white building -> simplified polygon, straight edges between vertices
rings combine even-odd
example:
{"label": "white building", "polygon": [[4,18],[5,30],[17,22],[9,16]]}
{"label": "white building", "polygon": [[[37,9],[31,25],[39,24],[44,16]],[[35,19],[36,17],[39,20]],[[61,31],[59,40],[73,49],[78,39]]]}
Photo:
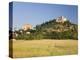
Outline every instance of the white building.
{"label": "white building", "polygon": [[22,29],[25,31],[29,29],[32,29],[32,25],[28,24],[26,24],[22,26]]}
{"label": "white building", "polygon": [[63,22],[67,21],[67,18],[63,17],[65,16],[61,16],[57,18],[56,21],[57,22],[65,23]]}

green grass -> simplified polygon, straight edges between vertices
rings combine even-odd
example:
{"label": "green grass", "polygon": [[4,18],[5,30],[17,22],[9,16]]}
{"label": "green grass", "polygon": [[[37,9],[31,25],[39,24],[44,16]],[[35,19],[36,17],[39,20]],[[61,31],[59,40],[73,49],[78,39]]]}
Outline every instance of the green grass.
{"label": "green grass", "polygon": [[65,55],[69,55],[78,54],[78,40],[50,40],[46,39],[48,40],[31,40],[25,41],[27,40],[21,40],[13,41],[13,58],[21,58],[26,57],[24,58],[29,57],[36,57],[49,56],[56,56]]}

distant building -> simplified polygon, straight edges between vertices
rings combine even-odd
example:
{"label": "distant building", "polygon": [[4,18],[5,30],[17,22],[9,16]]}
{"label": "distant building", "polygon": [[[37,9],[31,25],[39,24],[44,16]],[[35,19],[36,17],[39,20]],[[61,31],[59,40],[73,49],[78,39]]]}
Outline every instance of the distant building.
{"label": "distant building", "polygon": [[30,34],[30,32],[26,32],[26,34]]}
{"label": "distant building", "polygon": [[22,29],[25,31],[31,29],[32,29],[32,25],[28,24],[26,24],[22,26]]}
{"label": "distant building", "polygon": [[57,22],[63,23],[68,20],[66,19],[68,18],[63,17],[65,16],[61,16],[57,18],[56,21]]}

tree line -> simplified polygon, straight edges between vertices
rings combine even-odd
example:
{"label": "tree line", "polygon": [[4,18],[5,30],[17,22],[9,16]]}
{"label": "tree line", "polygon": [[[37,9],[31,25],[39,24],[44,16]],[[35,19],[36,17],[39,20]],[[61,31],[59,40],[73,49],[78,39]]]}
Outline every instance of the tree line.
{"label": "tree line", "polygon": [[[11,38],[14,38],[18,40],[22,40],[20,39],[27,40],[33,40],[37,39],[35,40],[48,39],[71,39],[78,40],[78,28],[77,24],[75,24],[71,23],[68,19],[66,22],[62,23],[58,23],[57,24],[56,19],[54,19],[49,21],[48,21],[39,25],[35,25],[37,26],[33,28],[35,29],[30,29],[26,31],[22,30],[23,29],[15,30],[14,33],[15,33],[14,35],[12,34],[13,37]],[[15,34],[19,34],[17,35],[19,36],[15,36]],[[30,32],[30,34],[26,33],[29,32]]]}

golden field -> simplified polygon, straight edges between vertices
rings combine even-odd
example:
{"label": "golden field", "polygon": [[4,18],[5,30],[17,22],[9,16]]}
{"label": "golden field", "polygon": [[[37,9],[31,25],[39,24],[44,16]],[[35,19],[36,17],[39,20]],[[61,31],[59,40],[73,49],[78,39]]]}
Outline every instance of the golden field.
{"label": "golden field", "polygon": [[46,39],[48,40],[45,39],[43,40],[19,40],[13,41],[13,58],[22,58],[26,57],[24,58],[31,57],[37,57],[50,56],[55,56],[68,55],[78,54],[78,40],[54,40]]}

